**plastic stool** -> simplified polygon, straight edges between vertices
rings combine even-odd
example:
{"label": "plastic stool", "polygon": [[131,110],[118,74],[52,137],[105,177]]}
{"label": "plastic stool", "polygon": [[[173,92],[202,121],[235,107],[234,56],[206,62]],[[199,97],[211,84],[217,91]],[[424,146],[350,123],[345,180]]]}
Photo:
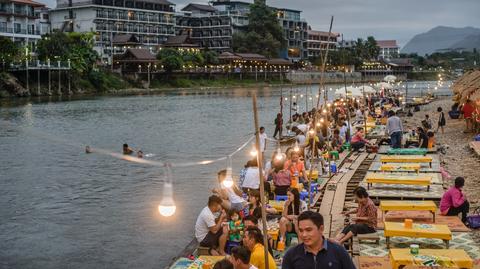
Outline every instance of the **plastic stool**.
{"label": "plastic stool", "polygon": [[294,232],[289,232],[291,233],[286,233],[286,244],[287,246],[290,245],[291,241],[291,239],[295,237],[296,238],[298,238],[297,234]]}
{"label": "plastic stool", "polygon": [[308,198],[308,192],[306,191],[302,191],[298,194],[300,194],[300,200],[306,200],[304,199]]}
{"label": "plastic stool", "polygon": [[275,195],[275,201],[285,201],[289,198],[288,197],[287,195]]}
{"label": "plastic stool", "polygon": [[337,151],[330,151],[330,155],[331,155],[333,159],[338,160],[339,158],[339,152]]}

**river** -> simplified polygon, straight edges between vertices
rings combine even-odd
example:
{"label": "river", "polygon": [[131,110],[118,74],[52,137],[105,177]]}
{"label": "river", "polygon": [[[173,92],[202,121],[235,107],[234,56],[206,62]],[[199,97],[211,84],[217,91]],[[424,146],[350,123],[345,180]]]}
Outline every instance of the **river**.
{"label": "river", "polygon": [[[257,91],[260,121],[271,137],[273,130],[273,120],[279,109],[280,92],[290,91],[290,87],[278,88],[205,90],[178,90],[163,94],[119,97],[115,96],[87,97],[67,99],[34,99],[0,100],[0,152],[4,153],[0,158],[0,268],[162,268],[192,240],[194,224],[198,213],[206,204],[211,188],[215,186],[216,171],[225,167],[225,161],[209,165],[173,169],[174,197],[178,211],[173,217],[167,218],[159,216],[157,207],[162,197],[163,170],[159,167],[129,162],[100,154],[84,154],[85,145],[121,152],[122,143],[127,143],[133,148],[142,150],[150,160],[167,161],[174,164],[222,157],[232,152],[253,134],[253,122],[251,92]],[[235,174],[249,157],[250,144],[246,149],[238,153],[233,160]],[[298,87],[294,89],[301,112],[305,109],[305,87]],[[317,86],[306,87],[307,93],[316,91]],[[307,98],[309,108],[313,103]]]}

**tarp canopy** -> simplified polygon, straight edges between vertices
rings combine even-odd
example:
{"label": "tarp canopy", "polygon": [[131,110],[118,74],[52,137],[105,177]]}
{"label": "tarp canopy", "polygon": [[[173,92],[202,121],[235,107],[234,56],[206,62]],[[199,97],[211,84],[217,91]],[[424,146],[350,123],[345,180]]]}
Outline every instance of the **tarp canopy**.
{"label": "tarp canopy", "polygon": [[393,89],[393,86],[391,84],[384,82],[380,82],[376,84],[375,83],[375,88],[380,89],[378,90],[387,89]]}
{"label": "tarp canopy", "polygon": [[393,75],[389,75],[385,76],[383,80],[387,82],[395,82],[397,79],[397,77]]}
{"label": "tarp canopy", "polygon": [[335,96],[338,97],[345,97],[345,94],[347,94],[347,97],[362,97],[363,95],[363,94],[359,88],[350,86],[348,87],[346,87],[346,91],[345,92],[345,87],[340,88],[335,90]]}

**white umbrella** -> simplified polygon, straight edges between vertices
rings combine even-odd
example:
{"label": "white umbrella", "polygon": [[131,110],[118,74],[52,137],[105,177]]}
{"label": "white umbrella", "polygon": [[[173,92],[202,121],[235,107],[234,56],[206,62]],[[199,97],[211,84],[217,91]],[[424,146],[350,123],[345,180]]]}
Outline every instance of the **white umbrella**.
{"label": "white umbrella", "polygon": [[361,86],[357,87],[360,91],[366,93],[364,94],[371,93],[375,93],[377,92],[373,87],[365,85],[366,86]]}
{"label": "white umbrella", "polygon": [[388,83],[384,82],[380,82],[376,84],[375,85],[376,88],[381,90],[382,89],[393,89],[392,85]]}
{"label": "white umbrella", "polygon": [[387,82],[395,82],[397,79],[397,77],[393,75],[389,75],[385,76],[383,80]]}
{"label": "white umbrella", "polygon": [[[359,97],[363,96],[363,95],[359,88],[358,88],[350,86],[348,87],[346,87],[347,97]],[[340,97],[345,97],[345,87],[343,87],[335,90],[335,96]]]}

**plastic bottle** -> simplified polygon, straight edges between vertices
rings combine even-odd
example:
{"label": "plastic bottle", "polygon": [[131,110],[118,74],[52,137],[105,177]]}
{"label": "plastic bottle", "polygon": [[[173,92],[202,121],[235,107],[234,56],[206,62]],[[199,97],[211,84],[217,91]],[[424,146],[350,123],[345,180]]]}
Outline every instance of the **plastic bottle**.
{"label": "plastic bottle", "polygon": [[331,161],[330,168],[331,173],[335,174],[336,172],[337,174],[337,166],[335,161]]}

